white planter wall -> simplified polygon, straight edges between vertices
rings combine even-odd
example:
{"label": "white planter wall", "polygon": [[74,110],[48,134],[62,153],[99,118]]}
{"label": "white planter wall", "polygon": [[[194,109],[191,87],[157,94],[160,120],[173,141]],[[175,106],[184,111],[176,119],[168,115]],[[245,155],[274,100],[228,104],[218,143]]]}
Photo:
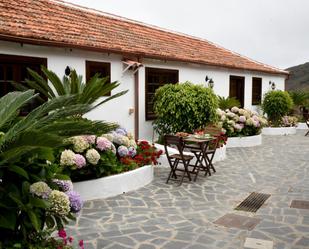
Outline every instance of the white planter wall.
{"label": "white planter wall", "polygon": [[307,127],[306,123],[298,123],[297,127],[295,128],[298,129],[308,129],[308,125]]}
{"label": "white planter wall", "polygon": [[116,175],[114,175],[97,179],[73,183],[75,191],[79,192],[79,193],[84,201],[98,199],[106,198],[122,194],[131,191],[135,190],[144,186],[148,184],[152,181],[154,177],[154,173],[153,166],[149,165],[137,169]]}
{"label": "white planter wall", "polygon": [[[134,78],[132,72],[128,71],[123,74],[123,66],[121,61],[124,56],[114,54],[84,51],[76,49],[49,47],[24,44],[22,46],[18,43],[0,41],[0,54],[4,54],[28,56],[47,58],[48,68],[61,77],[64,75],[64,71],[67,65],[73,68],[85,78],[85,60],[107,62],[111,62],[111,81],[118,81],[122,84],[112,92],[115,93],[124,90],[130,90],[127,94],[109,102],[86,115],[91,119],[104,120],[118,123],[128,129],[129,131],[134,132],[134,115],[129,115],[129,109],[134,107]],[[236,70],[182,62],[174,62],[146,59],[142,60],[144,67],[139,69],[139,116],[140,138],[152,140],[153,131],[152,122],[145,120],[145,67],[153,67],[179,70],[179,82],[189,81],[198,84],[205,84],[205,79],[206,75],[214,80],[214,90],[216,94],[227,97],[229,93],[229,76],[233,75],[245,77],[245,108],[252,109],[257,108],[251,105],[252,93],[252,77],[262,77],[262,94],[269,90],[269,81],[276,82],[276,89],[284,89],[285,76],[265,74],[266,73],[253,72],[245,70]]]}
{"label": "white planter wall", "polygon": [[262,129],[262,134],[265,135],[292,135],[296,134],[296,127],[266,127]]}
{"label": "white planter wall", "polygon": [[261,134],[253,136],[235,137],[229,137],[227,141],[226,147],[228,148],[243,147],[249,147],[258,146],[262,144],[262,138]]}

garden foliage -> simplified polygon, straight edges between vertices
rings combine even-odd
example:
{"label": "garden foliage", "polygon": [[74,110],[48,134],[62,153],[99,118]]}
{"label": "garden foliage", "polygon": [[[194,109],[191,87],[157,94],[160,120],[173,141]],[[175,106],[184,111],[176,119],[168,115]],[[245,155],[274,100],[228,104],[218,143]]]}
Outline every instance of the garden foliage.
{"label": "garden foliage", "polygon": [[77,136],[67,139],[66,140],[66,146],[58,151],[60,152],[56,156],[60,165],[62,166],[64,171],[69,175],[73,181],[78,181],[94,179],[131,170],[146,165],[157,164],[157,158],[161,155],[162,151],[157,151],[155,147],[151,145],[146,141],[136,142],[131,134],[128,134],[126,130],[122,128],[119,128],[114,131],[100,136],[90,135],[92,136]]}
{"label": "garden foliage", "polygon": [[[43,66],[41,66],[41,70],[45,77],[43,77],[36,72],[30,69],[28,69],[29,74],[31,75],[31,79],[26,79],[25,81],[26,85],[17,83],[12,83],[16,89],[23,90],[31,89],[35,89],[41,95],[36,97],[43,103],[47,100],[43,98],[51,99],[55,98],[59,96],[67,96],[73,94],[78,96],[77,103],[82,104],[95,104],[95,108],[105,103],[110,100],[118,97],[123,95],[128,91],[122,91],[118,93],[111,96],[107,97],[102,100],[98,102],[97,101],[100,97],[104,96],[114,89],[119,86],[119,82],[108,82],[108,77],[102,78],[98,73],[94,76],[85,84],[82,80],[82,76],[77,75],[76,70],[71,70],[70,76],[64,76],[62,80],[56,75],[53,71],[49,70]],[[50,83],[52,86],[51,88]]]}
{"label": "garden foliage", "polygon": [[268,121],[270,126],[281,126],[283,117],[289,114],[289,113],[293,107],[293,101],[288,92],[279,90],[274,90],[276,91],[270,91],[265,94],[263,99],[262,106],[263,111],[267,114]]}
{"label": "garden foliage", "polygon": [[46,242],[46,238],[50,235],[50,230],[62,228],[68,220],[75,217],[71,213],[78,212],[82,205],[78,193],[74,192],[68,176],[62,174],[62,168],[56,163],[53,155],[54,149],[63,145],[64,139],[81,134],[97,134],[107,133],[118,126],[113,124],[73,117],[80,113],[86,113],[94,108],[88,104],[77,104],[78,95],[71,95],[54,98],[33,110],[25,117],[18,117],[19,109],[37,96],[32,89],[24,92],[11,92],[0,99],[0,220],[0,247],[7,248],[15,247],[26,248],[48,248],[47,244],[41,247],[39,245]]}
{"label": "garden foliage", "polygon": [[218,98],[219,108],[223,110],[230,109],[233,107],[240,107],[241,105],[239,101],[240,100],[238,100],[234,97],[225,97],[227,98],[220,96],[218,96]]}
{"label": "garden foliage", "polygon": [[161,135],[175,133],[180,131],[192,133],[196,129],[203,127],[209,123],[215,121],[217,117],[216,114],[216,110],[218,107],[218,100],[212,89],[187,82],[180,84],[168,84],[161,87],[156,91],[154,101],[154,110],[158,118],[154,122],[154,129]]}

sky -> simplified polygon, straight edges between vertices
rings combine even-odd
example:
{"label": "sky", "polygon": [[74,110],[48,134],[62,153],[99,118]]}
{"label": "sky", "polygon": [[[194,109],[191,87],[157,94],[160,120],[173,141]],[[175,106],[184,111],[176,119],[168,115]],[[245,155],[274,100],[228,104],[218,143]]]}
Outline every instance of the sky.
{"label": "sky", "polygon": [[175,31],[203,38],[257,61],[283,69],[304,63],[309,61],[309,0],[185,0],[113,0],[65,0],[73,3],[154,25]]}

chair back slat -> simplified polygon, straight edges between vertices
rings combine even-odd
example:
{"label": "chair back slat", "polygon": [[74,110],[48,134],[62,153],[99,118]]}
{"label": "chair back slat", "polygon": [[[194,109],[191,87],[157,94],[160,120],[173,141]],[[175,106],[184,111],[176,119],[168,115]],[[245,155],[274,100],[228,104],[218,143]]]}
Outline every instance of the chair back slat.
{"label": "chair back slat", "polygon": [[164,138],[164,142],[165,152],[168,158],[169,157],[168,148],[166,147],[176,147],[179,152],[180,155],[183,156],[184,143],[183,138],[178,136],[172,135],[165,135]]}

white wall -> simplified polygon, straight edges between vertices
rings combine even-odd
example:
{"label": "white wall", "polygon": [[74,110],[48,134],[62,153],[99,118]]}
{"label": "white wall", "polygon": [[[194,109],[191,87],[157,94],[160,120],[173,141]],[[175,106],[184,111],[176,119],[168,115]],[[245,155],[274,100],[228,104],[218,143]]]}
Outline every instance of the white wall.
{"label": "white wall", "polygon": [[206,75],[214,80],[214,90],[217,95],[227,97],[229,96],[229,81],[230,75],[240,76],[245,77],[245,100],[244,107],[250,109],[257,110],[258,106],[252,106],[252,77],[262,77],[262,95],[270,90],[269,81],[275,82],[277,89],[285,90],[285,76],[270,75],[262,73],[246,71],[247,70],[237,70],[207,66],[189,63],[175,62],[166,62],[157,60],[145,59],[143,61],[144,67],[139,70],[140,96],[139,102],[140,108],[140,136],[146,138],[153,138],[153,129],[150,121],[146,121],[145,116],[145,67],[152,67],[179,70],[179,81],[182,82],[189,81],[193,83],[206,85],[205,80]]}
{"label": "white wall", "polygon": [[[116,122],[125,127],[130,131],[134,132],[134,114],[129,115],[129,108],[134,108],[134,78],[132,72],[128,71],[122,75],[123,66],[121,60],[123,56],[111,54],[82,51],[80,50],[27,45],[22,46],[18,43],[6,42],[0,41],[0,54],[20,55],[47,58],[48,62],[48,68],[53,71],[59,76],[63,77],[66,66],[72,67],[85,78],[85,61],[89,60],[107,62],[111,62],[111,81],[120,81],[121,85],[112,92],[114,93],[128,89],[130,90],[126,95],[111,101],[87,115],[90,119],[105,120],[112,122]],[[252,95],[252,77],[262,77],[262,90],[263,94],[269,90],[269,81],[275,82],[276,88],[284,90],[285,83],[285,76],[273,75],[242,70],[236,70],[179,62],[169,62],[147,59],[143,59],[143,67],[139,69],[139,114],[140,138],[151,139],[153,134],[151,121],[145,121],[145,67],[153,67],[179,70],[179,82],[189,81],[195,83],[200,83],[205,84],[205,79],[206,75],[214,80],[214,90],[216,94],[227,97],[229,94],[229,79],[230,75],[241,76],[245,77],[245,108],[249,108],[256,109],[256,107],[251,105]]]}
{"label": "white wall", "polygon": [[28,56],[47,58],[47,64],[48,68],[56,73],[59,77],[63,77],[66,66],[69,66],[76,69],[77,73],[83,76],[85,80],[85,61],[87,60],[107,62],[111,62],[111,81],[118,81],[122,84],[111,93],[115,93],[129,89],[129,92],[125,95],[120,97],[116,100],[112,100],[88,114],[86,116],[93,119],[100,120],[105,120],[111,122],[116,122],[125,127],[130,131],[134,131],[134,115],[129,115],[129,108],[134,107],[133,76],[129,73],[122,74],[123,67],[121,62],[122,56],[118,55],[113,55],[105,53],[97,53],[71,49],[49,47],[26,45],[21,46],[19,43],[6,42],[0,41],[0,54],[6,54]]}

